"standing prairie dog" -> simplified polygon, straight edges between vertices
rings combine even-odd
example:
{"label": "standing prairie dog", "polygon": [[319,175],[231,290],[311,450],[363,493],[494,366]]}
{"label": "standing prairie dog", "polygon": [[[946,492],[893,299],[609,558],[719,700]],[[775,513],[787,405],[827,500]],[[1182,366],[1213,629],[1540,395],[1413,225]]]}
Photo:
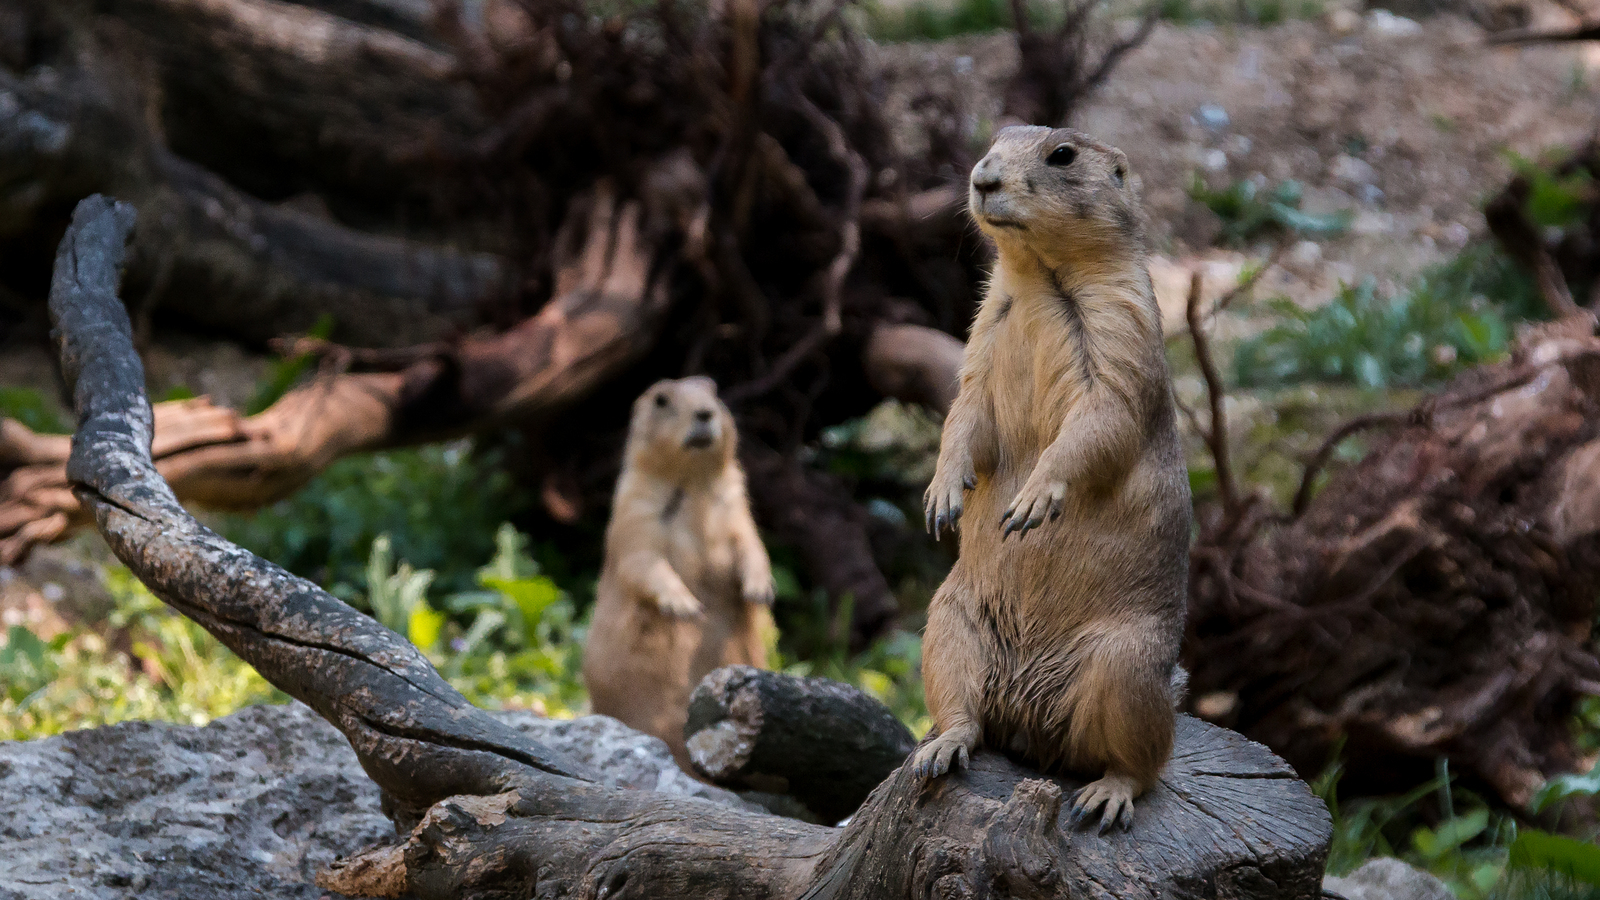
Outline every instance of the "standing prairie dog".
{"label": "standing prairie dog", "polygon": [[936,534],[960,520],[959,560],[931,602],[922,661],[927,701],[939,735],[921,748],[912,763],[925,778],[942,775],[981,745],[1019,753],[1044,768],[1102,775],[1074,798],[1073,822],[1103,810],[1099,828],[1132,824],[1133,800],[1154,784],[1171,751],[1175,724],[1173,684],[1184,621],[1192,501],[1177,431],[1158,308],[1148,274],[1139,203],[1123,153],[1078,132],[1037,127],[1006,127],[971,174],[971,215],[999,249],[992,280],[977,315],[961,366],[959,391],[944,425],[936,472],[925,497],[929,527]]}
{"label": "standing prairie dog", "polygon": [[769,626],[773,584],[769,561],[750,512],[743,473],[736,459],[737,431],[710,378],[659,381],[638,398],[633,407],[622,472],[616,490],[583,670],[594,710],[667,741],[680,765],[691,773],[683,736],[690,693],[707,672],[728,664],[767,665],[762,633]]}

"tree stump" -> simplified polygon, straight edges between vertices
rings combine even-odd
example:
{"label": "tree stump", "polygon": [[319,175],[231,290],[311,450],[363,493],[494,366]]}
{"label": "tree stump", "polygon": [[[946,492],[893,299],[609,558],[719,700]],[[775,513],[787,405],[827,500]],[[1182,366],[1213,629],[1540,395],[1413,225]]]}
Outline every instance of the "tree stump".
{"label": "tree stump", "polygon": [[[878,779],[892,779],[846,834],[886,851],[871,854],[883,868],[855,865],[850,876],[887,886],[904,882],[937,884],[936,896],[982,896],[984,878],[1020,879],[1056,895],[1123,898],[1154,897],[1318,897],[1331,827],[1327,810],[1287,764],[1258,743],[1188,716],[1179,716],[1174,755],[1156,787],[1137,802],[1133,827],[1127,832],[1074,831],[1061,820],[1062,802],[1086,782],[1071,778],[1047,778],[997,753],[980,752],[967,772],[922,786],[898,767],[914,747],[910,734],[881,703],[850,685],[736,666],[715,670],[696,688],[685,732],[697,770],[721,785],[788,793],[821,816],[836,820],[858,808]],[[939,823],[940,838],[905,826],[912,816]]]}

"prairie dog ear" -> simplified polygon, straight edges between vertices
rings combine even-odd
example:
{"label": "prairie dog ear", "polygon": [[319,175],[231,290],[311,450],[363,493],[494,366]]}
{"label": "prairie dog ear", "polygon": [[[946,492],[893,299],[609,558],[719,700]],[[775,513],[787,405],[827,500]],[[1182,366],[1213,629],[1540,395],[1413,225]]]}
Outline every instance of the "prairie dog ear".
{"label": "prairie dog ear", "polygon": [[1126,186],[1132,179],[1130,168],[1125,154],[1119,149],[1113,149],[1111,153],[1112,173],[1113,178],[1119,187]]}

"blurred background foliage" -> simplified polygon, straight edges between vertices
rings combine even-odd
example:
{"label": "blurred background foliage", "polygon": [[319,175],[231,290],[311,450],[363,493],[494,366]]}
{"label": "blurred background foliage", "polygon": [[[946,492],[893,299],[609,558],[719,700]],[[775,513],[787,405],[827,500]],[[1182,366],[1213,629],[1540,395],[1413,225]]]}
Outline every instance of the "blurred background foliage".
{"label": "blurred background foliage", "polygon": [[[337,461],[292,498],[251,515],[211,516],[209,522],[225,536],[332,591],[412,640],[473,703],[563,717],[584,714],[587,700],[579,675],[598,552],[531,538],[518,526],[532,499],[508,472],[503,441],[490,448],[464,441],[374,454]],[[1246,477],[1286,500],[1305,448],[1346,414],[1408,404],[1405,390],[1438,383],[1467,367],[1503,358],[1517,327],[1546,317],[1531,281],[1491,245],[1474,243],[1397,290],[1383,290],[1372,280],[1342,287],[1330,304],[1307,310],[1282,297],[1245,301],[1221,315],[1232,324],[1230,413]],[[110,562],[100,572],[111,606],[104,618],[46,637],[12,624],[0,649],[0,740],[28,739],[131,719],[202,723],[250,704],[288,699],[191,621],[170,612],[123,568]],[[893,539],[920,518],[921,496],[937,453],[940,423],[923,411],[891,402],[825,433],[808,451],[808,463],[845,480],[886,528],[879,552],[906,609],[904,629],[853,656],[848,649],[849,607],[802,583],[788,547],[771,545],[777,591],[773,668],[850,682],[881,700],[920,737],[930,727],[919,674],[921,613],[952,559],[949,546]],[[1345,874],[1375,856],[1397,856],[1436,875],[1462,900],[1600,898],[1600,847],[1533,826],[1556,822],[1568,804],[1592,804],[1600,789],[1600,773],[1554,779],[1522,818],[1498,811],[1459,785],[1442,761],[1434,779],[1400,796],[1340,800],[1343,763],[1336,757],[1313,786],[1336,817],[1329,874]],[[1190,195],[1224,222],[1223,239],[1265,256],[1271,242],[1336,231],[1347,219],[1303,213],[1294,187],[1210,189],[1197,179]],[[44,433],[70,430],[59,404],[36,391],[0,387],[0,413]],[[927,35],[1002,27],[1005,11],[999,2],[972,0],[945,21],[902,25]],[[1552,227],[1571,218],[1569,193],[1587,190],[1586,182],[1540,176],[1535,198]],[[305,360],[290,358],[272,365],[250,405],[262,408],[309,373]],[[1208,501],[1215,491],[1210,461],[1196,445],[1189,458],[1197,500]],[[1186,342],[1170,346],[1181,401],[1197,367]],[[1592,701],[1574,727],[1600,752],[1600,701]],[[1362,452],[1358,439],[1342,451],[1351,460]]]}

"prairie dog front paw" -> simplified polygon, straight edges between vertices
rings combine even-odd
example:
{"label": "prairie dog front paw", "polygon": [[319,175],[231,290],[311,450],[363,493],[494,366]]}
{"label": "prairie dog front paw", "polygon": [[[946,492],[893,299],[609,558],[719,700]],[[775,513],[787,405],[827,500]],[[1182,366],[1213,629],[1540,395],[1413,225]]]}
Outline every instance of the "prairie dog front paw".
{"label": "prairie dog front paw", "polygon": [[675,591],[664,591],[656,596],[656,604],[662,613],[674,617],[692,619],[699,619],[704,617],[704,608],[701,602],[690,592],[686,588]]}
{"label": "prairie dog front paw", "polygon": [[1018,532],[1019,541],[1031,529],[1038,527],[1048,520],[1053,521],[1061,515],[1067,486],[1064,481],[1052,479],[1036,469],[1003,514],[999,526],[1007,536],[1013,532]]}
{"label": "prairie dog front paw", "polygon": [[960,465],[940,465],[925,494],[925,513],[927,530],[938,539],[946,528],[955,531],[963,511],[965,491],[976,487],[977,481],[972,465],[968,462]]}
{"label": "prairie dog front paw", "polygon": [[971,754],[976,747],[976,728],[956,728],[939,735],[918,749],[910,762],[916,777],[926,781],[942,776],[951,771],[968,768]]}
{"label": "prairie dog front paw", "polygon": [[775,583],[770,575],[748,577],[743,581],[742,596],[745,602],[753,605],[770,606],[775,602]]}

